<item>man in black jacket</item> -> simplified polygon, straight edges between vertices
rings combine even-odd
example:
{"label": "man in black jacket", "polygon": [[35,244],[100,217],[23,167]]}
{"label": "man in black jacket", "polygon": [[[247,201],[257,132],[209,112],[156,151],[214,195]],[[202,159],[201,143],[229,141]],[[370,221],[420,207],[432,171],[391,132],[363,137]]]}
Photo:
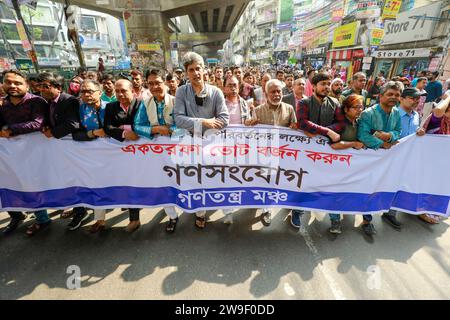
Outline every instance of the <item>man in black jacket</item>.
{"label": "man in black jacket", "polygon": [[[41,96],[46,99],[49,105],[48,114],[48,126],[44,127],[43,133],[48,139],[53,137],[59,139],[75,132],[79,127],[78,116],[79,100],[71,95],[62,92],[64,81],[64,77],[45,72],[39,75],[38,79]],[[68,229],[72,231],[77,229],[81,226],[83,222],[87,220],[89,216],[85,208],[81,207],[77,207],[70,211],[63,212],[62,217],[69,217],[73,214],[72,221],[68,224]]]}
{"label": "man in black jacket", "polygon": [[61,91],[64,83],[64,78],[51,73],[44,72],[39,75],[39,85],[41,96],[46,99],[49,105],[48,121],[47,125],[42,132],[49,138],[54,137],[59,139],[71,133],[80,127],[77,120],[77,114],[79,106],[79,101],[74,97]]}
{"label": "man in black jacket", "polygon": [[[115,82],[115,89],[116,97],[118,101],[109,103],[106,106],[104,124],[104,130],[107,135],[119,141],[123,141],[127,140],[134,141],[139,139],[139,137],[133,130],[134,120],[139,107],[141,103],[141,99],[136,99],[133,94],[133,85],[129,80],[121,79]],[[140,209],[136,208],[129,208],[130,222],[126,229],[127,232],[133,232],[140,226],[139,215]]]}

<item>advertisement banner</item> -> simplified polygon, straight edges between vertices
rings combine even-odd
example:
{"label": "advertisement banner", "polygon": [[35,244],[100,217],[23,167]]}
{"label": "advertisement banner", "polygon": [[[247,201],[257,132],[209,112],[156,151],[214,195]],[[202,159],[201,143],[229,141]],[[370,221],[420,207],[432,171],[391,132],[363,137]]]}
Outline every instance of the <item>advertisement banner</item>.
{"label": "advertisement banner", "polygon": [[333,48],[346,47],[352,46],[356,44],[358,32],[359,31],[360,21],[356,21],[351,23],[350,23],[336,28],[334,32],[333,42],[332,46]]}

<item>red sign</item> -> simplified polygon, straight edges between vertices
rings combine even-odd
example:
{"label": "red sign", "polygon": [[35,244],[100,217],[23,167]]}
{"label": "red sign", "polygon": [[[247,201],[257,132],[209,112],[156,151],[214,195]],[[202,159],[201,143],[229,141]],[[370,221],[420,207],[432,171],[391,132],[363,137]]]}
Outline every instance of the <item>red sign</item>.
{"label": "red sign", "polygon": [[353,50],[353,58],[362,58],[366,55],[364,55],[364,51],[361,49],[357,50]]}

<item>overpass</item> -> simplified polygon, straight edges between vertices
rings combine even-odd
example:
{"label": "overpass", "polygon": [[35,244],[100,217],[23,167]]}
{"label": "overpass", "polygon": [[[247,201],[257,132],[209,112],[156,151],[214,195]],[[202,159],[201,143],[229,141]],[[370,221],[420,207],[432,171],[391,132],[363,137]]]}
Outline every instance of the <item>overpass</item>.
{"label": "overpass", "polygon": [[[164,66],[170,67],[170,43],[177,43],[180,52],[193,50],[207,56],[216,56],[217,50],[222,48],[224,41],[229,38],[230,34],[240,17],[251,0],[70,0],[69,4],[96,11],[103,12],[124,20],[127,27],[127,38],[133,65],[142,67],[146,69],[150,67],[162,68]],[[173,18],[188,16],[192,28],[185,26],[184,28],[174,22]],[[55,0],[64,4],[65,0]]]}

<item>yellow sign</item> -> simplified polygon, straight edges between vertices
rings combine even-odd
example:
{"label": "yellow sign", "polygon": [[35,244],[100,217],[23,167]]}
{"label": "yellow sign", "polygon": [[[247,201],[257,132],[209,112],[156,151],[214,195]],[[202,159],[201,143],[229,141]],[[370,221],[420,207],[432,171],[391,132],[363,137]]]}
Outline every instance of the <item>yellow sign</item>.
{"label": "yellow sign", "polygon": [[151,43],[147,43],[145,44],[137,44],[137,50],[140,51],[157,51],[161,50],[161,46],[159,44]]}
{"label": "yellow sign", "polygon": [[360,21],[356,21],[351,23],[343,25],[335,29],[332,46],[333,48],[344,47],[352,46],[356,44],[358,30],[359,30]]}
{"label": "yellow sign", "polygon": [[375,28],[371,30],[371,32],[370,45],[375,46],[379,46],[384,36],[384,29],[379,28]]}
{"label": "yellow sign", "polygon": [[385,19],[396,19],[398,13],[402,4],[402,0],[387,0],[384,7],[382,17],[383,21]]}

